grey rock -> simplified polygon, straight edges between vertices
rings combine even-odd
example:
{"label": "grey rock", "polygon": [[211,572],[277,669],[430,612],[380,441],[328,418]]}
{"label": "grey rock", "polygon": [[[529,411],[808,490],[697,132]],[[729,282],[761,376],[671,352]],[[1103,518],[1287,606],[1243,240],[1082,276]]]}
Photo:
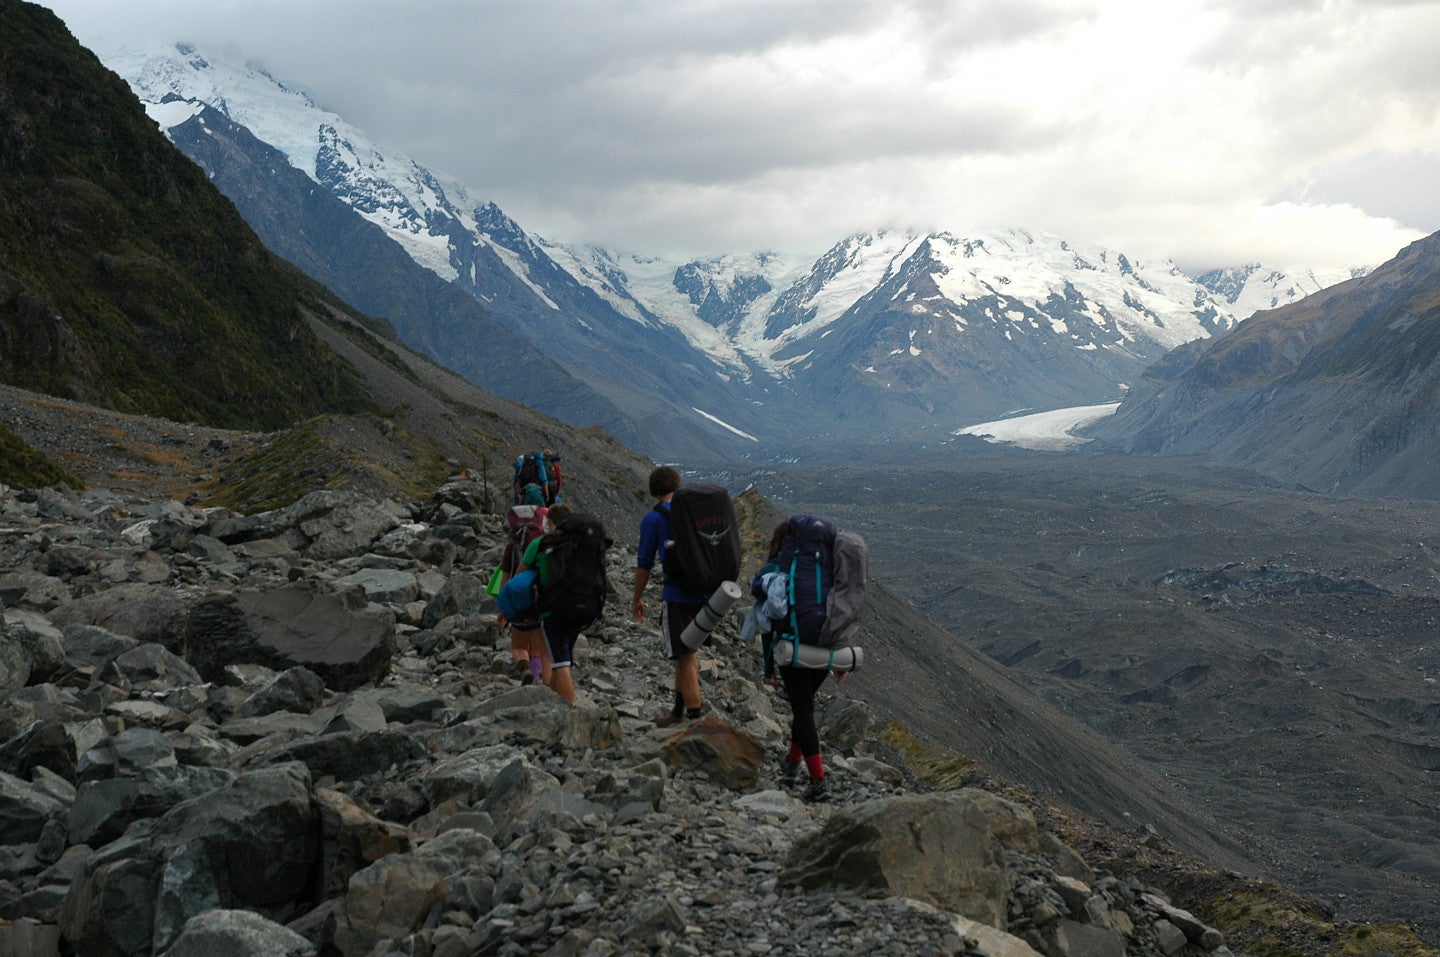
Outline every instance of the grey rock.
{"label": "grey rock", "polygon": [[[835,813],[821,830],[796,840],[780,875],[781,882],[809,888],[832,886],[859,889],[879,889],[926,902],[1004,930],[1009,882],[1005,867],[1005,850],[1034,851],[1039,846],[1034,819],[1028,810],[984,791],[969,788],[954,792],[875,799]],[[916,846],[927,849],[923,855],[913,853]]]}
{"label": "grey rock", "polygon": [[239,717],[253,717],[281,711],[308,714],[320,706],[324,699],[325,689],[323,680],[308,668],[297,666],[285,670],[276,675],[266,684],[243,701],[235,713]]}
{"label": "grey rock", "polygon": [[59,606],[50,613],[50,619],[56,626],[77,625],[92,625],[145,642],[157,643],[181,656],[185,654],[184,629],[191,606],[199,596],[166,585],[135,583],[128,583],[87,595]]}
{"label": "grey rock", "polygon": [[190,617],[186,632],[191,664],[208,680],[219,681],[225,665],[247,661],[278,669],[304,666],[319,675],[328,687],[344,691],[381,679],[389,670],[396,647],[393,614],[354,613],[334,595],[317,594],[294,587],[265,590],[244,590],[231,595],[214,595],[201,602]]}
{"label": "grey rock", "polygon": [[223,954],[227,957],[310,957],[317,952],[315,946],[303,936],[258,914],[244,910],[214,909],[197,914],[189,919],[175,940],[159,957],[212,957]]}
{"label": "grey rock", "polygon": [[99,680],[125,687],[174,688],[202,684],[204,680],[189,663],[160,644],[144,643],[121,653],[107,663],[98,674]]}
{"label": "grey rock", "polygon": [[361,588],[368,600],[383,604],[402,605],[415,600],[420,594],[419,578],[412,572],[380,568],[365,568],[336,580],[336,588]]}
{"label": "grey rock", "polygon": [[0,606],[11,608],[25,608],[43,612],[48,611],[71,598],[71,589],[61,578],[36,572],[20,569],[0,574]]}
{"label": "grey rock", "polygon": [[303,765],[294,764],[242,773],[232,784],[176,805],[159,818],[137,823],[93,857],[68,894],[59,920],[65,937],[81,953],[147,954],[171,945],[191,916],[219,907],[252,909],[280,916],[298,908],[296,902],[303,897],[318,850],[318,820],[310,796],[310,777]]}
{"label": "grey rock", "polygon": [[66,818],[70,843],[100,847],[120,837],[133,821],[159,816],[181,802],[229,785],[236,778],[232,772],[210,768],[182,766],[148,768],[136,775],[82,783]]}
{"label": "grey rock", "polygon": [[54,816],[65,813],[65,805],[31,783],[7,773],[0,772],[0,845],[30,844],[40,839],[47,821]]}

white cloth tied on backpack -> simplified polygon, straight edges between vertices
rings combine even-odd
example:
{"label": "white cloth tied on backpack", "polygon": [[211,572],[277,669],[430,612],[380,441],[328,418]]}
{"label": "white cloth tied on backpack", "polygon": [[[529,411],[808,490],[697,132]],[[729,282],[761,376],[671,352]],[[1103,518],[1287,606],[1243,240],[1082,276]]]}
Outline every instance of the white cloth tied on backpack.
{"label": "white cloth tied on backpack", "polygon": [[788,615],[789,607],[787,591],[788,583],[786,574],[778,571],[763,575],[760,579],[761,586],[767,596],[763,602],[756,602],[748,612],[742,625],[740,639],[748,643],[753,642],[759,632],[771,632],[774,628],[774,622],[781,621]]}

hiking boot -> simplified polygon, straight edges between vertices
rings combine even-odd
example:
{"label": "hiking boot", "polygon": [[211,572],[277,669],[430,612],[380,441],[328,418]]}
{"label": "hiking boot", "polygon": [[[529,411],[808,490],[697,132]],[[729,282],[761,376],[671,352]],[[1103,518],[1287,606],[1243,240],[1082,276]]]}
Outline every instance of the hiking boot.
{"label": "hiking boot", "polygon": [[672,712],[668,712],[658,716],[653,719],[654,723],[657,727],[669,727],[686,720],[684,714],[676,714]]}
{"label": "hiking boot", "polygon": [[809,803],[823,803],[829,799],[830,791],[827,777],[811,778],[805,793],[804,800]]}
{"label": "hiking boot", "polygon": [[782,756],[780,764],[780,769],[779,776],[782,783],[788,785],[792,785],[798,782],[801,768],[801,762],[790,762],[787,757]]}
{"label": "hiking boot", "polygon": [[528,662],[515,662],[514,667],[515,675],[522,685],[529,685],[535,682],[535,676],[531,671]]}

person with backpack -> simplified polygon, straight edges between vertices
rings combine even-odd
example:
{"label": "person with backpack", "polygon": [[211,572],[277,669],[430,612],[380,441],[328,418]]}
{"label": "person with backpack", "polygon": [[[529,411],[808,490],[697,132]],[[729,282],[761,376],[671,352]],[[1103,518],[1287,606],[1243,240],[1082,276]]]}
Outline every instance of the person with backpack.
{"label": "person with backpack", "polygon": [[[781,762],[781,778],[789,784],[798,781],[802,761],[808,773],[807,801],[826,801],[828,789],[815,715],[815,697],[832,668],[807,666],[800,661],[801,647],[829,649],[832,665],[837,649],[848,648],[858,625],[868,561],[863,538],[838,530],[830,522],[812,515],[797,515],[778,524],[772,534],[766,561],[752,580],[752,594],[763,617],[765,678],[771,684],[777,676],[792,712],[788,749]],[[791,648],[791,656],[776,658],[776,644]],[[849,671],[836,668],[837,682],[844,680]]]}
{"label": "person with backpack", "polygon": [[[569,506],[561,504],[550,510],[532,500],[510,507],[507,517],[509,539],[502,554],[500,567],[502,588],[521,571],[524,556],[531,545],[549,531],[570,513]],[[550,665],[544,649],[539,620],[527,610],[510,619],[503,611],[497,617],[497,622],[502,628],[509,624],[513,664],[517,676],[523,685],[549,681]]]}
{"label": "person with backpack", "polygon": [[515,459],[514,466],[512,503],[526,502],[538,494],[540,504],[548,507],[561,501],[560,492],[563,481],[560,459],[551,449],[546,448],[536,452],[523,454]]}
{"label": "person with backpack", "polygon": [[703,703],[699,677],[698,651],[687,647],[681,638],[682,633],[705,605],[714,589],[704,590],[692,582],[688,584],[676,562],[677,549],[673,547],[675,536],[671,520],[674,497],[682,486],[681,476],[673,466],[658,466],[650,472],[648,489],[656,504],[641,520],[631,610],[635,621],[646,621],[646,610],[643,597],[657,559],[661,562],[664,579],[661,594],[660,632],[664,653],[674,664],[674,700],[671,709],[654,718],[656,725],[666,727],[687,719],[693,720],[701,716]]}
{"label": "person with backpack", "polygon": [[549,510],[551,532],[531,544],[523,557],[518,576],[532,569],[536,572],[532,608],[538,620],[549,670],[544,683],[569,703],[575,703],[575,691],[572,672],[574,648],[580,633],[600,619],[609,591],[605,554],[611,543],[598,519],[572,510],[562,502]]}

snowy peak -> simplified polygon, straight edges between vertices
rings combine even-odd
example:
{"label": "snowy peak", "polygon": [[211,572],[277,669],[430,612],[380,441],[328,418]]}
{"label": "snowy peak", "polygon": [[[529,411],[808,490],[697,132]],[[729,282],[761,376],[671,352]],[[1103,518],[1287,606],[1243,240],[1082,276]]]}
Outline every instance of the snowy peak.
{"label": "snowy peak", "polygon": [[378,149],[363,133],[336,114],[321,109],[307,94],[283,83],[255,64],[237,66],[206,56],[187,43],[168,48],[145,50],[128,49],[104,58],[106,63],[127,81],[158,122],[165,126],[171,115],[156,107],[177,100],[210,105],[285,155],[289,162],[395,238],[420,264],[449,280],[457,277],[447,239],[452,223],[464,223],[463,207],[469,202],[462,187],[443,184],[428,170],[400,152]]}
{"label": "snowy peak", "polygon": [[840,317],[863,296],[891,276],[922,239],[914,233],[887,231],[852,236],[835,245],[815,262],[806,276],[779,296],[766,319],[764,326],[764,339],[787,341],[828,325]]}

